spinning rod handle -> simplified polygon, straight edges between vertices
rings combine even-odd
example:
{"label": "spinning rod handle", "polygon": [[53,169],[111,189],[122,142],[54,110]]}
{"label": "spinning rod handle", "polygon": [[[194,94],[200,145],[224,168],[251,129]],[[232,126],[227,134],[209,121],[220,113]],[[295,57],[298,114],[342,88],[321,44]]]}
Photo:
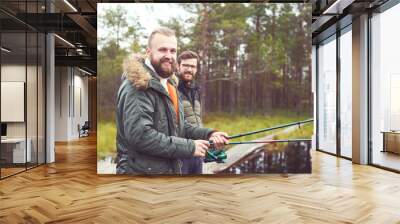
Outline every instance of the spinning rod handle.
{"label": "spinning rod handle", "polygon": [[214,148],[214,144],[213,140],[209,140],[209,144],[210,144],[209,148],[212,148],[210,149]]}

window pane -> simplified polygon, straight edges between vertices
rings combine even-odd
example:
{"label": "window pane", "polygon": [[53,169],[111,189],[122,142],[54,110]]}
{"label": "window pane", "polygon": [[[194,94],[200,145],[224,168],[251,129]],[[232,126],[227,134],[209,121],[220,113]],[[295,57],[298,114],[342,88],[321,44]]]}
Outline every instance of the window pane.
{"label": "window pane", "polygon": [[45,163],[45,56],[46,58],[45,49],[45,35],[39,32],[38,39],[39,37],[38,44],[38,61],[39,59],[38,68],[38,164],[41,164]]}
{"label": "window pane", "polygon": [[341,131],[341,135],[340,139],[341,145],[341,155],[347,157],[352,158],[352,35],[351,30],[341,35],[340,40],[340,98],[340,109]]}
{"label": "window pane", "polygon": [[1,37],[1,47],[8,50],[1,50],[1,104],[0,108],[1,112],[1,121],[3,128],[7,131],[3,131],[1,143],[1,161],[2,171],[1,169],[2,178],[25,170],[26,161],[30,162],[30,144],[26,142],[26,121],[24,116],[25,110],[26,73],[26,32],[2,32]]}
{"label": "window pane", "polygon": [[398,153],[400,153],[400,132],[391,132],[400,130],[400,114],[399,107],[400,85],[400,64],[398,58],[398,54],[400,51],[400,46],[398,41],[400,38],[400,33],[396,28],[400,19],[400,4],[399,4],[382,13],[374,15],[371,20],[372,26],[372,78],[371,82],[372,88],[371,110],[372,122],[372,163],[387,167],[394,169],[400,170],[400,157]]}
{"label": "window pane", "polygon": [[336,44],[335,37],[331,37],[332,40],[319,46],[318,51],[318,119],[318,145],[319,149],[332,153],[336,153]]}
{"label": "window pane", "polygon": [[29,168],[37,165],[37,118],[37,82],[37,75],[38,71],[37,64],[38,59],[37,54],[37,40],[38,40],[36,32],[27,32],[27,44],[28,52],[27,59],[27,83],[26,81],[27,91],[26,99],[27,107],[27,140],[30,145],[30,160],[27,164]]}

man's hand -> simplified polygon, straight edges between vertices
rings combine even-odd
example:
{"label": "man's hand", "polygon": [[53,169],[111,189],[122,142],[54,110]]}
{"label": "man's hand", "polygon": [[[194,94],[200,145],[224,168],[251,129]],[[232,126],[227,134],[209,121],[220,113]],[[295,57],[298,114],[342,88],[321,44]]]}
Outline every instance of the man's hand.
{"label": "man's hand", "polygon": [[202,140],[194,140],[195,146],[195,151],[193,156],[198,157],[204,157],[210,145],[208,141]]}
{"label": "man's hand", "polygon": [[224,132],[215,132],[213,133],[212,133],[209,140],[212,140],[214,144],[217,149],[222,149],[224,146],[225,145],[229,143],[228,136],[228,134]]}

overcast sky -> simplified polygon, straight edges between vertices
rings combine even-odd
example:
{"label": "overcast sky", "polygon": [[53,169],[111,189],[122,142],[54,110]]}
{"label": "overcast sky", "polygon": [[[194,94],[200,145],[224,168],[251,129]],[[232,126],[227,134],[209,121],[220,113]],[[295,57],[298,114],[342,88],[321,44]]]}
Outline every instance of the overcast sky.
{"label": "overcast sky", "polygon": [[[144,29],[143,32],[147,37],[151,32],[152,30],[160,26],[158,23],[158,20],[163,20],[167,21],[171,18],[175,17],[179,17],[183,20],[191,16],[191,15],[184,10],[178,4],[170,3],[98,3],[98,16],[104,15],[105,11],[110,8],[114,8],[120,5],[128,11],[128,22],[133,20],[136,16]],[[106,34],[106,27],[101,27],[99,23],[97,33],[99,37],[104,37]],[[129,40],[125,40],[121,45],[125,47],[129,46]],[[143,44],[147,43],[147,40],[140,40]]]}

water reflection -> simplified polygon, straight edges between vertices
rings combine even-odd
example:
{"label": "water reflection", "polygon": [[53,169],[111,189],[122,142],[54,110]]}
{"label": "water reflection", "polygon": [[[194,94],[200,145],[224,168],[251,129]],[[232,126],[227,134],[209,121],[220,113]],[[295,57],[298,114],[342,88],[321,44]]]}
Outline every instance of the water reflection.
{"label": "water reflection", "polygon": [[302,141],[298,142],[280,143],[269,144],[254,151],[220,173],[236,174],[253,173],[311,173],[311,157],[310,153],[311,145],[311,141]]}

